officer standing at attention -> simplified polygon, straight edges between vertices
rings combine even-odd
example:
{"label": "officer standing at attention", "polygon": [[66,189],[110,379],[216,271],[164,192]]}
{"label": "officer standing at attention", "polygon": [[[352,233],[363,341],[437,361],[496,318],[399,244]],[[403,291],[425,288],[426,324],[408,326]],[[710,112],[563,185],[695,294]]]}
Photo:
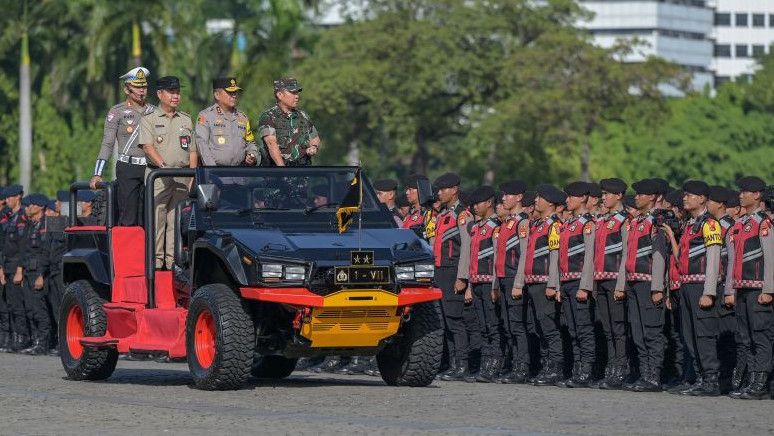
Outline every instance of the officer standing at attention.
{"label": "officer standing at attention", "polygon": [[319,152],[320,138],[317,130],[308,115],[297,107],[302,89],[296,78],[282,78],[274,82],[274,92],[276,100],[276,104],[265,111],[260,116],[258,129],[264,148],[261,152],[264,156],[266,166],[306,166],[311,165],[311,158]]}
{"label": "officer standing at attention", "polygon": [[495,190],[490,186],[480,186],[470,193],[469,199],[477,219],[471,228],[470,256],[469,269],[469,285],[465,294],[465,300],[472,299],[479,323],[482,340],[481,352],[482,356],[481,370],[476,378],[476,382],[491,383],[499,376],[502,365],[501,335],[499,329],[499,319],[495,305],[497,295],[494,291],[492,286],[494,269],[494,263],[493,259],[495,250],[493,236],[500,223],[495,213]]}
{"label": "officer standing at attention", "polygon": [[547,184],[537,185],[534,207],[538,218],[532,222],[522,221],[519,230],[520,244],[523,250],[519,262],[517,273],[511,293],[513,298],[518,300],[525,298],[528,305],[528,312],[533,322],[539,340],[542,368],[533,383],[538,386],[553,386],[560,380],[564,360],[559,325],[559,308],[558,301],[559,273],[556,260],[559,252],[559,221],[555,214],[557,206],[566,202],[566,194],[554,186]]}
{"label": "officer standing at attention", "polygon": [[587,387],[591,379],[592,368],[595,361],[595,343],[593,319],[593,302],[592,295],[594,280],[594,259],[595,223],[594,218],[588,211],[587,206],[589,202],[590,186],[587,182],[573,182],[566,186],[564,191],[567,195],[566,208],[573,215],[560,226],[559,255],[554,261],[558,263],[561,286],[560,297],[564,322],[568,329],[572,347],[573,362],[571,378],[563,384],[567,387]]}
{"label": "officer standing at attention", "polygon": [[6,188],[7,204],[12,213],[2,225],[2,239],[3,244],[0,250],[0,268],[0,285],[5,286],[5,297],[10,317],[12,332],[12,336],[9,346],[10,351],[17,352],[29,346],[30,334],[28,329],[24,303],[24,290],[23,286],[24,280],[23,258],[24,246],[23,236],[27,219],[22,205],[23,187],[19,185],[12,185]]}
{"label": "officer standing at attention", "polygon": [[624,292],[615,293],[622,258],[623,242],[627,237],[626,223],[628,218],[623,205],[623,198],[628,186],[622,179],[613,178],[600,180],[603,208],[608,212],[597,220],[595,247],[595,270],[596,290],[595,305],[597,318],[602,324],[607,350],[607,362],[604,379],[600,385],[601,389],[617,389],[621,387],[627,374],[626,333],[626,308],[624,302]]}
{"label": "officer standing at attention", "polygon": [[[192,120],[188,114],[177,110],[180,100],[180,83],[178,77],[166,76],[158,79],[156,83],[159,106],[142,119],[139,142],[146,154],[148,161],[148,171],[159,168],[196,168],[198,161],[197,149],[193,133]],[[156,238],[156,258],[155,267],[171,269],[173,262],[175,226],[174,219],[176,205],[187,197],[192,179],[161,177],[155,181],[154,187]]]}
{"label": "officer standing at attention", "polygon": [[459,199],[460,177],[454,173],[444,173],[433,182],[438,189],[438,197],[443,207],[436,220],[435,236],[433,240],[434,266],[434,281],[442,292],[442,308],[445,326],[445,337],[450,359],[450,369],[441,376],[441,380],[452,381],[462,380],[469,375],[469,343],[464,320],[464,294],[468,286],[470,254],[470,235],[468,231],[468,224],[473,218]]}
{"label": "officer standing at attention", "polygon": [[24,304],[28,322],[32,332],[32,345],[20,353],[38,355],[48,353],[48,343],[50,336],[50,322],[45,293],[49,269],[47,252],[42,237],[44,233],[44,210],[49,200],[42,194],[31,194],[24,198],[27,221],[23,235],[23,247],[22,262],[24,273]]}
{"label": "officer standing at attention", "polygon": [[399,226],[402,225],[403,220],[403,216],[396,204],[397,188],[397,181],[390,179],[383,179],[377,180],[373,184],[378,200],[383,203],[392,214]]}
{"label": "officer standing at attention", "polygon": [[740,190],[740,205],[747,213],[736,221],[732,231],[733,251],[733,263],[729,262],[728,275],[736,294],[725,297],[727,304],[735,304],[739,334],[737,347],[742,347],[747,357],[749,372],[749,380],[746,386],[730,394],[732,398],[751,399],[763,399],[768,393],[768,379],[771,368],[772,351],[774,335],[774,272],[774,235],[772,235],[772,222],[762,205],[765,182],[757,177],[743,177],[736,182]]}
{"label": "officer standing at attention", "polygon": [[500,377],[497,382],[504,383],[524,383],[528,375],[530,362],[527,331],[526,329],[527,313],[524,299],[516,299],[510,294],[512,289],[522,251],[518,230],[522,222],[529,222],[528,215],[524,212],[522,203],[527,184],[520,180],[515,180],[504,183],[499,186],[502,196],[502,204],[507,213],[495,234],[494,273],[493,290],[499,299],[500,315],[503,330],[505,334],[504,340],[511,352],[511,370]]}
{"label": "officer standing at attention", "polygon": [[653,211],[660,191],[658,183],[650,178],[633,183],[633,187],[636,193],[634,200],[640,214],[629,222],[627,229],[628,234],[623,246],[624,254],[616,286],[616,295],[626,291],[627,306],[632,338],[636,348],[640,369],[640,379],[626,388],[638,392],[653,392],[661,390],[660,378],[666,343],[664,331],[665,314],[664,295],[668,256],[666,242],[663,232],[654,225]]}
{"label": "officer standing at attention", "polygon": [[120,77],[124,82],[125,101],[111,108],[106,117],[102,143],[90,183],[91,189],[96,189],[98,183],[102,182],[102,177],[105,167],[112,156],[116,143],[119,148],[118,160],[116,164],[117,196],[117,203],[119,207],[119,226],[136,226],[142,224],[142,203],[146,162],[144,153],[138,142],[141,118],[155,109],[153,105],[147,103],[147,79],[150,73],[145,67],[136,67]]}
{"label": "officer standing at attention", "polygon": [[215,104],[199,112],[197,123],[195,127],[196,143],[201,160],[201,164],[207,166],[255,166],[258,162],[259,154],[248,117],[242,112],[238,110],[237,106],[242,88],[238,86],[236,79],[232,77],[214,79],[212,83]]}
{"label": "officer standing at attention", "polygon": [[424,237],[423,233],[425,226],[425,221],[426,209],[420,203],[418,191],[418,180],[428,180],[424,175],[413,174],[408,176],[405,182],[405,193],[410,205],[409,213],[404,216],[402,226],[405,229],[411,229],[421,237]]}
{"label": "officer standing at attention", "polygon": [[[10,350],[11,329],[9,309],[6,302],[5,289],[5,285],[0,285],[0,352],[6,352]],[[7,205],[6,198],[6,187],[0,187],[0,259],[2,259],[3,234],[2,229],[4,224],[12,214],[11,208]]]}
{"label": "officer standing at attention", "polygon": [[[720,396],[719,379],[720,362],[718,358],[717,342],[720,331],[720,323],[718,289],[722,289],[721,251],[723,244],[721,224],[707,212],[707,198],[709,194],[709,187],[705,182],[693,180],[683,184],[683,207],[690,216],[674,253],[678,264],[680,288],[681,331],[686,345],[685,351],[698,376],[692,386],[677,392],[682,395],[703,396]],[[669,225],[662,225],[662,229],[674,246],[675,236]]]}

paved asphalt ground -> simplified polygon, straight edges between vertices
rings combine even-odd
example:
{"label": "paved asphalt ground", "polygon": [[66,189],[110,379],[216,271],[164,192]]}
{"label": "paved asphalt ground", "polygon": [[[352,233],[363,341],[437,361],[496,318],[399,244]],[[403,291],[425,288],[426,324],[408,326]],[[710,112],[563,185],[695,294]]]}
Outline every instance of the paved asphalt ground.
{"label": "paved asphalt ground", "polygon": [[494,385],[436,382],[428,388],[397,388],[385,386],[381,379],[364,376],[320,375],[300,372],[280,382],[251,381],[242,391],[205,392],[192,389],[186,363],[120,362],[114,375],[105,382],[77,382],[66,380],[58,357],[0,354],[0,434],[215,434],[426,434],[605,434],[622,435],[645,434],[697,434],[754,435],[774,433],[774,401],[739,401],[726,398],[684,398],[667,394],[638,394],[619,391],[579,390],[518,385]]}

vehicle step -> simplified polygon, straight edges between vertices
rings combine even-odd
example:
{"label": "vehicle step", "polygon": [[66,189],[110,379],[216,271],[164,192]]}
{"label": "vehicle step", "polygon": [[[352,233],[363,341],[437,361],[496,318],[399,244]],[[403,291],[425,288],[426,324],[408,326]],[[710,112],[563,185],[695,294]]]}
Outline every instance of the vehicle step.
{"label": "vehicle step", "polygon": [[102,336],[104,337],[85,337],[80,339],[79,342],[85,347],[96,348],[109,347],[113,347],[117,345],[119,341],[118,339]]}

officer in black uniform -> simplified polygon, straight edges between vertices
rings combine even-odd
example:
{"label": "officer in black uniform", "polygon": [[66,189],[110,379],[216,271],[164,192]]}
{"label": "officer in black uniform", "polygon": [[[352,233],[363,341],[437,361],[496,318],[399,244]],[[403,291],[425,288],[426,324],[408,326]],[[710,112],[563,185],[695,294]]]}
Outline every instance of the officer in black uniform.
{"label": "officer in black uniform", "polygon": [[[676,254],[669,248],[670,244],[666,244],[669,252],[668,267],[668,291],[669,307],[667,307],[664,327],[667,344],[665,352],[663,374],[667,380],[665,387],[672,393],[678,393],[691,387],[691,380],[695,379],[698,368],[685,364],[684,351],[686,347],[685,338],[682,332],[683,321],[682,321],[680,285],[678,278]],[[684,227],[686,213],[683,207],[684,193],[682,189],[672,189],[663,196],[660,208],[670,210],[675,214],[681,224],[681,228]]]}
{"label": "officer in black uniform", "polygon": [[44,210],[49,201],[43,194],[30,194],[24,198],[25,210],[27,217],[27,224],[24,229],[22,263],[24,271],[24,304],[27,316],[27,320],[32,332],[32,346],[22,349],[20,353],[38,355],[48,353],[48,345],[50,334],[50,322],[45,292],[49,266],[47,248],[43,240],[44,228]]}
{"label": "officer in black uniform", "polygon": [[62,258],[66,249],[66,243],[64,230],[66,226],[66,222],[67,218],[56,212],[56,204],[50,204],[46,211],[45,223],[44,225],[45,231],[42,238],[48,258],[47,262],[48,266],[48,277],[46,281],[46,293],[52,321],[51,338],[49,345],[51,354],[57,354],[58,350],[56,344],[58,337],[59,313],[64,292],[64,287],[61,264],[62,264]]}
{"label": "officer in black uniform", "polygon": [[2,271],[0,275],[0,284],[5,286],[5,295],[10,314],[10,319],[12,330],[12,339],[9,347],[11,351],[17,352],[27,347],[30,341],[30,333],[28,328],[24,305],[24,299],[23,240],[23,236],[27,220],[22,205],[23,187],[19,185],[13,185],[6,188],[7,202],[12,211],[12,215],[2,224],[2,235],[3,243],[1,252],[2,258]]}
{"label": "officer in black uniform", "polygon": [[[6,302],[5,291],[5,286],[0,283],[0,352],[6,352],[10,350],[11,329],[9,308]],[[12,213],[12,211],[6,203],[6,187],[0,187],[0,230]],[[2,258],[2,232],[0,232],[0,258]]]}

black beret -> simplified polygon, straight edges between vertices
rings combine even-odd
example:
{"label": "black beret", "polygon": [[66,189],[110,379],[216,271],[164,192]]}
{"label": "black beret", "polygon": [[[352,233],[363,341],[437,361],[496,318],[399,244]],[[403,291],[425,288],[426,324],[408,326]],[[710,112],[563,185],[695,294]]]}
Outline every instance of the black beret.
{"label": "black beret", "polygon": [[563,204],[565,203],[567,196],[565,193],[554,186],[549,184],[540,184],[536,186],[536,195],[556,205]]}
{"label": "black beret", "polygon": [[709,196],[709,186],[706,182],[698,180],[690,180],[683,183],[682,190],[683,192],[702,196]]}
{"label": "black beret", "polygon": [[652,178],[654,179],[650,179],[657,185],[657,190],[656,194],[665,195],[670,191],[671,191],[671,188],[669,184],[665,179],[659,178]]}
{"label": "black beret", "polygon": [[511,194],[515,195],[520,194],[524,194],[526,190],[527,186],[525,182],[521,180],[511,180],[513,181],[508,181],[501,184],[499,186],[500,191],[502,191],[502,194]]}
{"label": "black beret", "polygon": [[708,196],[709,200],[715,201],[715,202],[724,204],[728,201],[731,194],[730,190],[724,187],[718,185],[714,185],[709,187]]}
{"label": "black beret", "polygon": [[50,209],[51,210],[55,210],[56,208],[56,204],[55,200],[51,199],[50,199],[48,203],[46,204],[46,208]]}
{"label": "black beret", "polygon": [[417,187],[417,181],[421,179],[427,179],[427,177],[423,175],[417,174],[411,174],[406,178],[405,183],[405,188],[411,188],[416,189]]}
{"label": "black beret", "polygon": [[469,193],[466,191],[459,191],[458,195],[460,202],[464,205],[468,205],[470,204],[469,199]]}
{"label": "black beret", "polygon": [[623,200],[624,206],[632,208],[636,208],[636,204],[635,200],[634,195],[625,195]]}
{"label": "black beret", "polygon": [[628,187],[626,183],[622,180],[618,178],[610,178],[606,179],[601,179],[600,184],[601,189],[607,192],[615,194],[621,194],[625,193]]}
{"label": "black beret", "polygon": [[324,184],[319,184],[321,185],[316,185],[311,188],[312,192],[315,196],[328,197],[328,186]]}
{"label": "black beret", "polygon": [[597,183],[591,182],[589,184],[588,182],[589,194],[590,196],[596,198],[601,198],[602,194],[601,186]]}
{"label": "black beret", "polygon": [[534,206],[535,199],[536,195],[536,191],[526,191],[524,194],[522,201],[522,205],[523,207],[527,207]]}
{"label": "black beret", "polygon": [[396,200],[396,205],[399,207],[409,207],[410,205],[405,194],[399,194]]}
{"label": "black beret", "polygon": [[764,191],[766,187],[766,183],[760,178],[753,176],[741,177],[737,182],[737,185],[741,191],[756,192],[760,192]]}
{"label": "black beret", "polygon": [[6,198],[8,197],[15,196],[23,194],[24,190],[22,186],[18,184],[14,184],[9,186],[4,189],[4,194]]}
{"label": "black beret", "polygon": [[589,195],[589,184],[585,182],[578,181],[572,182],[565,186],[564,191],[568,196],[581,197],[579,196]]}
{"label": "black beret", "polygon": [[658,182],[652,179],[643,179],[632,184],[632,188],[634,189],[637,194],[654,195],[660,193]]}
{"label": "black beret", "polygon": [[374,188],[378,191],[386,192],[393,191],[397,189],[397,182],[393,179],[382,179],[376,180],[373,184]]}
{"label": "black beret", "polygon": [[23,197],[22,204],[26,206],[29,205],[36,205],[41,207],[45,207],[48,203],[48,199],[45,195],[37,193],[33,193]]}
{"label": "black beret", "polygon": [[180,82],[177,76],[164,76],[156,80],[156,90],[165,90],[180,89]]}
{"label": "black beret", "polygon": [[89,190],[81,190],[77,192],[77,201],[80,202],[90,202],[94,201],[96,197],[95,193]]}
{"label": "black beret", "polygon": [[58,190],[57,193],[56,199],[61,202],[68,202],[69,200],[69,192],[65,190]]}
{"label": "black beret", "polygon": [[666,194],[664,199],[673,206],[680,208],[683,208],[683,198],[684,192],[680,189],[675,189]]}
{"label": "black beret", "polygon": [[495,192],[492,187],[487,185],[483,185],[476,188],[468,195],[469,204],[472,205],[492,199],[495,197]]}
{"label": "black beret", "polygon": [[434,189],[437,190],[447,188],[449,188],[460,185],[461,181],[460,177],[455,173],[451,172],[447,172],[436,178],[433,184]]}

